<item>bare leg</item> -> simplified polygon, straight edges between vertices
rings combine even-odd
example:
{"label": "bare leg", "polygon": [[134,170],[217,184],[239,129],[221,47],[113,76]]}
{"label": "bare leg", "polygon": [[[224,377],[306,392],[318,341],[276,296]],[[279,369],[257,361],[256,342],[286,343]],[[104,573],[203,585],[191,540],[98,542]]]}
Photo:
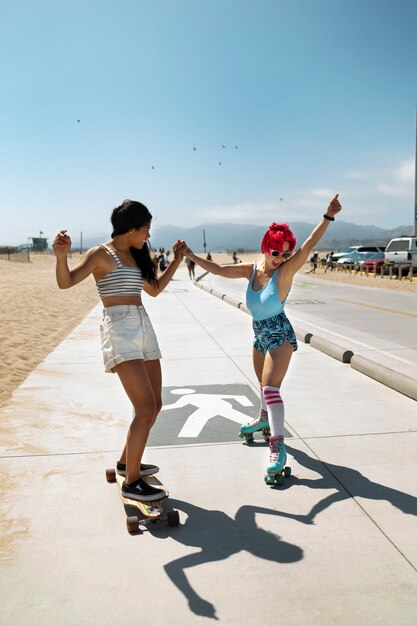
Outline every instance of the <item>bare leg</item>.
{"label": "bare leg", "polygon": [[[162,378],[160,362],[159,360],[152,360],[150,361],[143,361],[148,378],[154,394],[155,404],[155,413],[150,427],[152,427],[161,409],[162,405],[161,391],[162,389]],[[119,460],[122,464],[126,464],[126,444]]]}
{"label": "bare leg", "polygon": [[262,383],[262,378],[265,360],[265,355],[264,355],[260,352],[254,348],[253,351],[253,364],[255,372],[255,373],[260,384]]}
{"label": "bare leg", "polygon": [[118,375],[127,394],[134,408],[135,416],[129,429],[125,448],[126,464],[126,483],[129,484],[140,478],[140,465],[142,457],[146,444],[151,426],[155,418],[155,409],[156,405],[154,393],[143,360],[134,360],[132,361],[126,361],[116,366],[115,370]]}
{"label": "bare leg", "polygon": [[280,388],[287,371],[292,356],[294,351],[292,346],[287,340],[282,344],[272,350],[266,355],[261,379],[263,386],[271,386]]}
{"label": "bare leg", "polygon": [[154,396],[155,402],[155,411],[151,426],[152,427],[155,422],[158,415],[162,407],[162,375],[160,361],[158,360],[151,360],[149,361],[144,361],[145,368],[148,376],[149,381],[151,385]]}

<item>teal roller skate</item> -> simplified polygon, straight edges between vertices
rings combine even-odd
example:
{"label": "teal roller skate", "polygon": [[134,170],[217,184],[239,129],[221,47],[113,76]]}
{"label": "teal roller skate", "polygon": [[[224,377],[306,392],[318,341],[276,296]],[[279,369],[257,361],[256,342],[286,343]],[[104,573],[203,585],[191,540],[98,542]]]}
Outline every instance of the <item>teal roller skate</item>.
{"label": "teal roller skate", "polygon": [[264,480],[267,485],[283,485],[283,476],[287,477],[291,475],[291,467],[285,467],[287,460],[286,450],[282,435],[278,437],[270,437],[270,455],[269,464],[266,470],[266,474]]}
{"label": "teal roller skate", "polygon": [[261,430],[265,441],[269,442],[270,432],[267,411],[261,411],[259,417],[246,424],[241,427],[239,434],[239,438],[245,438],[247,444],[252,444],[254,441],[253,433]]}

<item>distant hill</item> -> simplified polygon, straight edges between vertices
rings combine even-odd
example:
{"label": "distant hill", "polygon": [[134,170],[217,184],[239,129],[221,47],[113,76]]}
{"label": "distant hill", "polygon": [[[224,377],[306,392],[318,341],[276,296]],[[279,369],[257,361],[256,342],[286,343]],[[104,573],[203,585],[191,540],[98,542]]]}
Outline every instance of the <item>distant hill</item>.
{"label": "distant hill", "polygon": [[[169,250],[177,239],[184,239],[195,252],[203,252],[203,229],[205,233],[205,237],[208,251],[241,250],[259,250],[262,237],[268,225],[210,223],[188,228],[166,225],[155,224],[151,230],[151,247],[158,249],[162,246]],[[386,245],[391,238],[414,232],[412,226],[400,226],[393,229],[385,229],[371,225],[360,225],[336,220],[317,247],[319,250],[334,249],[351,245],[363,244]],[[291,222],[291,227],[297,239],[297,244],[302,243],[308,236],[316,225],[304,222]],[[109,234],[85,238],[83,247],[87,249],[109,239]]]}

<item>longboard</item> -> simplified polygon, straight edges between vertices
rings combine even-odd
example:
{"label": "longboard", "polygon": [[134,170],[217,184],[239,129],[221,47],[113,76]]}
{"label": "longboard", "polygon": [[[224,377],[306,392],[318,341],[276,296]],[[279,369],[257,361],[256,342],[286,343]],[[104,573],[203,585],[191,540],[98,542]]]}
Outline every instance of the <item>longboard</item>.
{"label": "longboard", "polygon": [[117,483],[118,491],[120,497],[124,505],[127,516],[126,521],[127,529],[130,534],[138,534],[141,525],[146,526],[152,523],[165,522],[170,526],[178,526],[180,522],[178,511],[174,510],[164,512],[164,502],[168,499],[169,492],[155,476],[147,476],[142,479],[148,484],[164,491],[164,497],[158,500],[147,502],[138,501],[133,499],[127,498],[122,494],[122,488],[124,477],[118,474],[114,468],[106,469],[106,478],[108,483]]}

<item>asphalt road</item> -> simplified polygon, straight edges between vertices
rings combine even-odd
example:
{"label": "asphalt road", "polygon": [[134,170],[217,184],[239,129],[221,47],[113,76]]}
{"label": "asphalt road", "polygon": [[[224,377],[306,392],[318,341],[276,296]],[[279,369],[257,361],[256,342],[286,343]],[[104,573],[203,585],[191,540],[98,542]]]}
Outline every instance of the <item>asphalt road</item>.
{"label": "asphalt road", "polygon": [[[325,281],[300,274],[296,277],[285,308],[289,318],[294,324],[323,336],[345,347],[352,349],[355,353],[374,358],[386,366],[417,379],[417,294],[386,289],[369,288]],[[244,302],[247,283],[245,279],[231,280],[216,276],[207,275],[203,279],[205,284],[209,284],[219,291]]]}

